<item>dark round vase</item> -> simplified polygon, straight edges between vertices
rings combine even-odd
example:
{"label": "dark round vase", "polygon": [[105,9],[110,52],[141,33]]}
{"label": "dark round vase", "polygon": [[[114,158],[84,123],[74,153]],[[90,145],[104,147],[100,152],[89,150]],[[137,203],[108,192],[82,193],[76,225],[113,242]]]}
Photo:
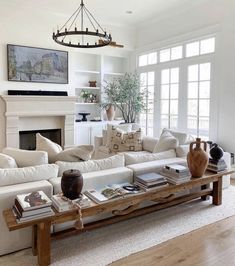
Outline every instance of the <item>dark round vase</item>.
{"label": "dark round vase", "polygon": [[221,159],[223,156],[223,152],[222,148],[217,145],[219,144],[214,143],[216,144],[213,144],[211,149],[210,150],[210,155],[212,159],[217,161]]}
{"label": "dark round vase", "polygon": [[72,200],[79,198],[82,190],[83,184],[83,177],[80,171],[71,169],[64,172],[61,180],[61,188],[64,196]]}

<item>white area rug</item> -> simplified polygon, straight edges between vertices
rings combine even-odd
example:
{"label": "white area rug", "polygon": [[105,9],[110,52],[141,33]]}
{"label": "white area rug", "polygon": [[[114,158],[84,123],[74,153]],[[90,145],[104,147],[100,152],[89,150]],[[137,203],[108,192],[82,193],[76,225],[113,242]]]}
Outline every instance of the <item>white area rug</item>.
{"label": "white area rug", "polygon": [[[67,265],[72,266],[100,266],[105,265],[136,252],[149,248],[165,241],[189,232],[196,229],[223,219],[230,216],[235,215],[235,187],[231,186],[223,192],[223,204],[220,206],[215,206],[211,204],[211,200],[205,202],[198,200],[173,207],[150,214],[122,222],[79,235],[52,242],[52,265],[61,266]],[[32,257],[31,249],[29,249],[6,256],[0,258],[0,265],[15,266],[20,266],[37,265],[36,257]]]}

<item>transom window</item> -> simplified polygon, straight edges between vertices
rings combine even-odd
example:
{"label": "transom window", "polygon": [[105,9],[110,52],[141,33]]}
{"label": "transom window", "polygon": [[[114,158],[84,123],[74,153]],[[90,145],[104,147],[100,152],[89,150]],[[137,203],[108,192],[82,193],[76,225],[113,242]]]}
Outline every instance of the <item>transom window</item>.
{"label": "transom window", "polygon": [[139,66],[142,67],[140,66],[145,66],[155,64],[157,63],[157,52],[153,52],[153,53],[146,54],[139,56]]}

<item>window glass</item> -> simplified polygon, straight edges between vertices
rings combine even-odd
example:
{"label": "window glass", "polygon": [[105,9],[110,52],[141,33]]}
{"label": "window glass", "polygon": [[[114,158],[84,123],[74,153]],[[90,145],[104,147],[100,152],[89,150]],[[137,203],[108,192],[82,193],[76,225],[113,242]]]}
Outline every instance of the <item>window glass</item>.
{"label": "window glass", "polygon": [[199,55],[199,41],[195,42],[193,42],[186,45],[186,57],[190,57]]}
{"label": "window glass", "polygon": [[154,53],[149,53],[148,56],[148,64],[156,64],[157,62],[157,52],[152,52]]}
{"label": "window glass", "polygon": [[171,60],[174,60],[181,59],[183,55],[183,46],[179,46],[171,48]]}
{"label": "window glass", "polygon": [[215,38],[211,38],[203,40],[202,39],[200,46],[200,54],[204,55],[203,54],[213,53],[215,50]]}
{"label": "window glass", "polygon": [[165,62],[170,61],[170,49],[163,49],[165,50],[161,50],[160,53],[160,62]]}

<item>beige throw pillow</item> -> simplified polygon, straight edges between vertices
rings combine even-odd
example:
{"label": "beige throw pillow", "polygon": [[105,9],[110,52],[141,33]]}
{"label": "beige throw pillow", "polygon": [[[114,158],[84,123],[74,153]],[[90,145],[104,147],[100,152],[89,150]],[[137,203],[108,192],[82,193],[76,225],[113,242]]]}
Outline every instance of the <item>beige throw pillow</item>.
{"label": "beige throw pillow", "polygon": [[107,127],[107,133],[106,146],[109,147],[110,145],[112,135],[114,130],[117,129],[121,130],[125,132],[130,132],[132,129],[132,124],[122,124],[116,125],[108,124]]}
{"label": "beige throw pillow", "polygon": [[5,154],[0,153],[0,168],[16,168],[18,167],[14,158]]}
{"label": "beige throw pillow", "polygon": [[110,145],[109,147],[111,152],[116,152],[135,151],[142,151],[143,147],[142,146],[142,133],[140,128],[138,131],[130,132],[124,132],[118,129],[113,129],[112,134]]}
{"label": "beige throw pillow", "polygon": [[178,146],[179,142],[177,138],[176,138],[168,131],[164,131],[161,135],[158,142],[155,147],[153,151],[153,153],[157,153],[165,151],[172,149],[174,149]]}
{"label": "beige throw pillow", "polygon": [[53,160],[56,161],[66,161],[71,162],[86,161],[90,160],[93,152],[94,151],[94,147],[91,145],[83,145],[76,147],[67,149],[63,151],[62,151],[53,157]]}
{"label": "beige throw pillow", "polygon": [[43,151],[47,152],[48,154],[48,158],[50,163],[54,162],[54,157],[59,153],[62,151],[62,147],[56,143],[52,141],[45,137],[44,137],[39,133],[37,133],[36,136],[36,150]]}

